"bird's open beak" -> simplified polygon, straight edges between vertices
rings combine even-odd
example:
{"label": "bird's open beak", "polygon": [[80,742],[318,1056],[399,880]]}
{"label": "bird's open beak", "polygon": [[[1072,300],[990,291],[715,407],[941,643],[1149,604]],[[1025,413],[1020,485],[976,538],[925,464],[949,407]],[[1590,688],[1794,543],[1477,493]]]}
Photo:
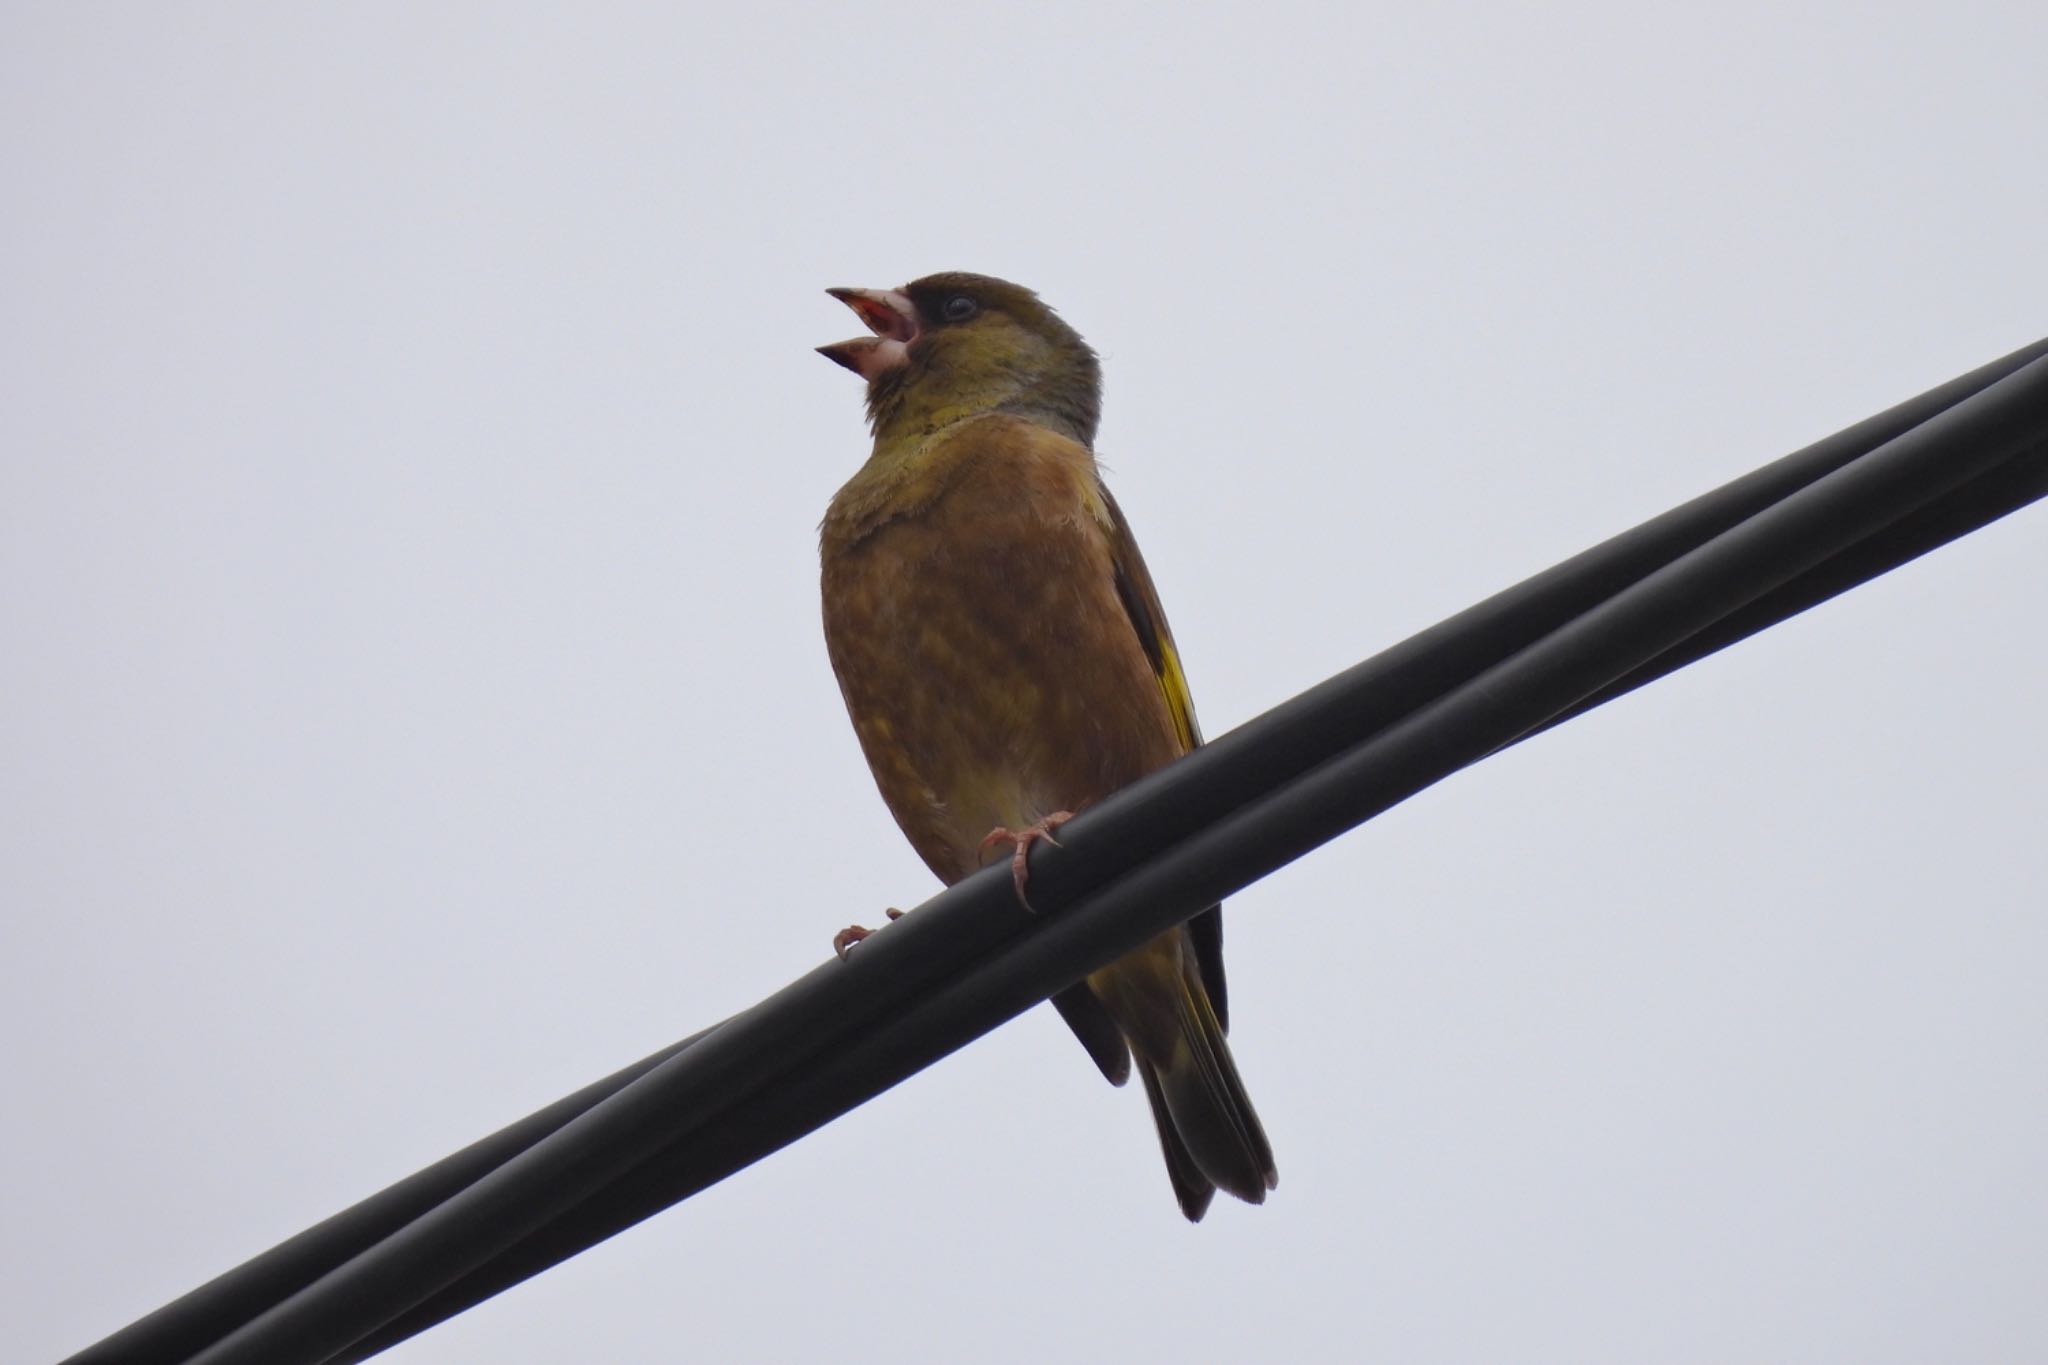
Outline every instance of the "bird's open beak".
{"label": "bird's open beak", "polygon": [[909,346],[920,333],[917,309],[908,297],[895,291],[831,287],[825,292],[851,307],[875,335],[818,347],[819,353],[871,381],[886,372],[907,363]]}

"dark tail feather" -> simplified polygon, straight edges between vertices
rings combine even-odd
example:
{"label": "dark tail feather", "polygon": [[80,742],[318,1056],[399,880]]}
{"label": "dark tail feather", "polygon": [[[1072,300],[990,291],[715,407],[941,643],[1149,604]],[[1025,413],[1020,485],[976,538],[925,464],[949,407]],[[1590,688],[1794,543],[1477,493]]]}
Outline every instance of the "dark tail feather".
{"label": "dark tail feather", "polygon": [[[1169,1058],[1156,1071],[1140,1063],[1167,1151],[1168,1167],[1185,1212],[1189,1206],[1177,1153],[1189,1160],[1206,1183],[1253,1204],[1262,1203],[1266,1193],[1277,1186],[1277,1171],[1270,1146],[1235,1067],[1221,1026],[1197,977],[1183,976],[1176,1003],[1179,1033]],[[1178,1143],[1165,1141],[1169,1127]]]}
{"label": "dark tail feather", "polygon": [[1109,1082],[1117,1087],[1125,1084],[1130,1074],[1130,1055],[1123,1033],[1103,1003],[1085,981],[1077,983],[1052,996],[1053,1003]]}
{"label": "dark tail feather", "polygon": [[1150,1065],[1140,1061],[1137,1067],[1151,1107],[1174,1192],[1184,1214],[1190,1222],[1200,1222],[1217,1188],[1203,1173],[1179,1135],[1170,1116],[1157,1074]]}

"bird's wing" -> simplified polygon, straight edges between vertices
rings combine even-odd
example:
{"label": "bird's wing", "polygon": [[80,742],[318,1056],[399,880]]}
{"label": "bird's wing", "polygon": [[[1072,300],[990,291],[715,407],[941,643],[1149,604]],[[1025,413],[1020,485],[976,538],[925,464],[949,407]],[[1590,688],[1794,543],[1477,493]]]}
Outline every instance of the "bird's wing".
{"label": "bird's wing", "polygon": [[[1187,680],[1154,584],[1128,524],[1107,488],[1098,486],[1108,518],[1116,590],[1162,692],[1184,752],[1199,746],[1202,741]],[[1194,917],[1187,925],[1207,994],[1220,1024],[1227,1030],[1228,1014],[1222,955],[1221,908],[1218,904]]]}
{"label": "bird's wing", "polygon": [[1158,595],[1131,531],[1117,504],[1106,488],[1099,490],[1110,520],[1111,549],[1117,593],[1137,634],[1139,642],[1159,684],[1184,752],[1201,745],[1201,737],[1188,684]]}

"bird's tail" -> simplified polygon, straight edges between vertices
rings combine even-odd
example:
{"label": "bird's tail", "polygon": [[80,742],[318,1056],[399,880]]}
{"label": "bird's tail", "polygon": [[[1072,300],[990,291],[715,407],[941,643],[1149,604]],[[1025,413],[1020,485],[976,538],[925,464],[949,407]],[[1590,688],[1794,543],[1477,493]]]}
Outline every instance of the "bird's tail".
{"label": "bird's tail", "polygon": [[1133,1040],[1138,1068],[1151,1106],[1172,1184],[1184,1214],[1193,1222],[1201,1219],[1216,1188],[1256,1205],[1278,1184],[1272,1150],[1237,1071],[1220,1024],[1190,953],[1173,979],[1171,1027],[1162,1008],[1147,1012],[1156,1026]]}

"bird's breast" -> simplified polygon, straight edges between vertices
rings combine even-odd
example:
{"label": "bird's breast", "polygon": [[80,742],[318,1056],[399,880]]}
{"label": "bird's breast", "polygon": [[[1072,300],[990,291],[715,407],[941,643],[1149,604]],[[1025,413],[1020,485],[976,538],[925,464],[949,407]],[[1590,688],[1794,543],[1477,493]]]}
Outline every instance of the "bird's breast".
{"label": "bird's breast", "polygon": [[924,859],[949,883],[980,865],[979,841],[995,825],[1024,825],[1056,810],[1080,807],[1176,756],[1178,748],[1164,700],[1117,594],[1104,527],[1088,506],[1095,472],[1060,459],[987,451],[912,514],[888,518],[852,544],[826,545],[823,585],[826,643],[857,733],[885,800]]}

